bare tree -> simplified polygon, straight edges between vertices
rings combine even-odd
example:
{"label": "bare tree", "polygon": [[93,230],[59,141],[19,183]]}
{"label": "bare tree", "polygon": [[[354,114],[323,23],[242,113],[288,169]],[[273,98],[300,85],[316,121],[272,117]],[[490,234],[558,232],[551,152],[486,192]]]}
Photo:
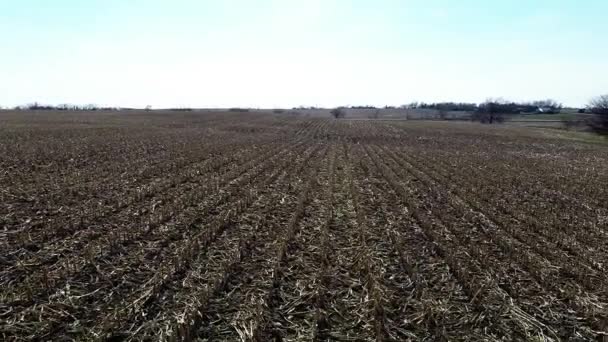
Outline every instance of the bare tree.
{"label": "bare tree", "polygon": [[505,116],[517,112],[517,105],[511,102],[508,102],[502,99],[489,99],[484,103],[480,104],[477,109],[477,111],[472,114],[471,119],[479,122],[488,124],[501,123],[505,121]]}
{"label": "bare tree", "polygon": [[593,118],[589,122],[591,128],[597,133],[603,135],[608,135],[608,95],[601,95],[591,100],[588,106],[588,110],[593,114]]}
{"label": "bare tree", "polygon": [[339,107],[331,110],[330,112],[333,117],[337,119],[342,118],[345,116],[345,111],[343,108]]}

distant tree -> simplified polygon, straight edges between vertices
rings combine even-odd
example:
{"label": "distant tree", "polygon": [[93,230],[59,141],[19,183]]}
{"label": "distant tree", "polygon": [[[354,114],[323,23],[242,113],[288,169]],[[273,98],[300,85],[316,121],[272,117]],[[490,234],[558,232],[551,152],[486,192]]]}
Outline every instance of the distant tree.
{"label": "distant tree", "polygon": [[350,106],[351,109],[376,109],[376,107],[371,105],[360,105],[356,106]]}
{"label": "distant tree", "polygon": [[33,103],[27,105],[24,107],[28,110],[53,110],[57,108],[51,105],[44,105],[37,102],[33,102]]}
{"label": "distant tree", "polygon": [[562,104],[557,102],[557,101],[551,99],[548,99],[544,100],[536,101],[532,102],[532,105],[536,107],[536,110],[545,113],[552,114],[556,114],[560,112],[562,108]]}
{"label": "distant tree", "polygon": [[518,111],[516,104],[512,102],[508,102],[501,99],[491,99],[479,105],[476,111],[472,114],[471,118],[472,120],[487,124],[501,123],[505,121],[506,115],[513,114]]}
{"label": "distant tree", "polygon": [[151,111],[152,110],[152,106],[151,105],[147,105],[145,108],[145,111]]}
{"label": "distant tree", "polygon": [[477,110],[477,104],[473,103],[466,103],[444,102],[434,103],[428,104],[424,103],[416,104],[416,107],[412,108],[432,109],[449,112],[450,111],[473,111]]}
{"label": "distant tree", "polygon": [[345,116],[345,111],[343,108],[339,107],[331,110],[330,112],[333,117],[337,119],[342,118]]}
{"label": "distant tree", "polygon": [[401,109],[414,109],[418,108],[419,105],[418,102],[411,102],[411,103],[404,105],[400,106]]}
{"label": "distant tree", "polygon": [[236,108],[230,108],[229,111],[232,112],[249,112],[249,109],[247,108],[238,108],[234,107]]}
{"label": "distant tree", "polygon": [[518,104],[518,109],[519,113],[523,113],[530,114],[537,112],[539,108],[538,106],[530,102],[531,103],[524,103]]}
{"label": "distant tree", "polygon": [[583,108],[579,108],[581,109],[578,109],[577,113],[582,114],[586,113],[586,110]]}
{"label": "distant tree", "polygon": [[273,113],[277,114],[281,114],[285,112],[285,110],[283,109],[275,109],[274,108]]}
{"label": "distant tree", "polygon": [[588,106],[588,110],[593,114],[593,118],[589,122],[590,127],[597,133],[603,135],[608,135],[608,95],[601,95],[591,100]]}

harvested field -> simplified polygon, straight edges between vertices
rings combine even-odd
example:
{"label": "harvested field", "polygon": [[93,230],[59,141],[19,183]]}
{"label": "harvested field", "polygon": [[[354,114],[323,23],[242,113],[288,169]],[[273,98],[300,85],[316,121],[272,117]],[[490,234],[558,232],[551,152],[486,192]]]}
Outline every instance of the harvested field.
{"label": "harvested field", "polygon": [[252,113],[174,113],[133,111],[121,113],[0,113],[0,338],[5,341],[57,340],[336,341],[514,341],[598,341],[608,332],[608,145],[561,139],[519,127],[492,127],[466,123],[395,121],[352,121]]}

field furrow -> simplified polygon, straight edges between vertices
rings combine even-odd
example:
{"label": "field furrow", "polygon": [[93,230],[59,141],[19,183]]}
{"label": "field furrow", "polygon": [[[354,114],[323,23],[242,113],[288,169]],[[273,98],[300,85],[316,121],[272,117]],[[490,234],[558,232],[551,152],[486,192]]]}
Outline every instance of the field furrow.
{"label": "field furrow", "polygon": [[0,341],[324,341],[602,341],[608,337],[608,248],[607,174],[608,149],[601,142],[566,139],[564,135],[539,135],[538,129],[458,122],[331,119],[297,114],[303,109],[273,111],[234,109],[223,111],[144,111],[83,113],[67,111],[48,115],[0,111]]}
{"label": "field furrow", "polygon": [[[156,230],[142,229],[140,238],[123,237],[118,234],[107,239],[113,248],[98,250],[105,253],[95,258],[84,258],[82,265],[76,272],[64,277],[61,286],[55,286],[56,290],[44,291],[43,296],[31,298],[38,304],[35,311],[17,312],[13,317],[16,322],[24,317],[39,317],[41,323],[62,324],[65,319],[70,320],[69,310],[64,310],[63,314],[56,318],[53,307],[64,306],[66,302],[72,302],[81,296],[89,302],[94,302],[98,296],[100,301],[107,302],[114,298],[120,298],[121,293],[146,282],[149,277],[159,277],[162,273],[157,273],[157,266],[168,267],[164,260],[171,260],[180,250],[170,246],[179,246],[181,241],[194,240],[194,235],[206,233],[205,225],[214,226],[213,220],[223,220],[227,217],[223,213],[234,215],[234,210],[241,211],[251,195],[245,191],[253,189],[239,187],[245,183],[230,183],[230,191],[216,193],[217,199],[201,203],[190,212],[182,211],[161,228]],[[287,167],[291,159],[285,159],[281,163],[277,162],[284,155],[278,154],[257,167],[247,171],[257,178],[267,169],[271,170],[277,166]],[[260,187],[273,180],[281,169],[277,168],[274,173],[270,173],[261,179]],[[94,290],[102,285],[111,289],[112,296],[108,296]],[[26,296],[30,296],[26,282],[18,289]],[[67,271],[73,271],[70,267],[77,267],[73,260],[68,258]],[[91,271],[97,276],[93,279],[89,278]],[[79,320],[74,323],[79,325],[84,323]],[[40,313],[45,312],[47,317]]]}
{"label": "field furrow", "polygon": [[[572,329],[576,335],[578,329],[589,331],[589,326],[600,330],[606,319],[604,312],[607,304],[602,300],[601,283],[596,281],[597,288],[590,282],[585,280],[594,275],[588,271],[583,275],[572,272],[569,264],[557,258],[547,259],[547,253],[538,254],[538,248],[531,247],[521,241],[535,241],[534,238],[515,239],[509,230],[505,233],[502,228],[486,218],[489,216],[483,211],[476,211],[478,207],[470,205],[465,201],[455,195],[450,195],[443,193],[442,187],[426,179],[430,187],[434,187],[437,195],[435,204],[446,203],[449,207],[441,210],[444,222],[456,222],[463,219],[472,221],[479,229],[480,236],[470,233],[470,229],[453,224],[453,228],[461,228],[462,239],[477,247],[472,252],[477,254],[478,258],[504,274],[499,278],[514,281],[505,288],[513,297],[519,290],[518,283],[524,282],[528,285],[524,289],[528,292],[525,298],[533,297],[534,288],[529,281],[531,277],[538,283],[536,291],[536,301],[532,301],[531,308],[543,306],[557,312],[563,312],[568,309],[582,313],[583,317],[573,317],[569,315],[557,318],[551,325],[558,326],[566,322],[567,329]],[[406,170],[410,170],[412,175],[425,179],[427,174],[399,162],[398,157],[395,162]],[[547,304],[543,296],[548,291],[552,291],[557,299]],[[579,282],[569,281],[570,276],[575,278],[579,274]],[[583,325],[579,328],[580,322],[583,318],[587,321],[588,326]],[[522,277],[528,281],[517,281],[518,275]],[[500,256],[504,261],[497,260],[494,256]],[[538,314],[546,314],[540,310]],[[569,274],[564,278],[562,274]],[[589,288],[592,292],[584,290]],[[563,269],[554,265],[560,265]]]}
{"label": "field furrow", "polygon": [[[276,212],[282,215],[273,215],[265,221],[266,230],[256,232],[256,239],[261,237],[263,239],[247,260],[241,266],[242,273],[235,275],[223,290],[223,296],[210,298],[209,307],[197,334],[200,338],[207,339],[238,340],[247,341],[264,340],[269,317],[271,317],[272,305],[272,293],[275,286],[279,286],[280,278],[279,272],[290,244],[299,227],[306,206],[316,191],[315,178],[318,171],[314,167],[304,172],[304,176],[298,187],[288,186],[289,192],[294,191],[300,195],[282,197],[281,191],[274,194],[281,199],[283,209]],[[317,159],[317,164],[322,162]]]}

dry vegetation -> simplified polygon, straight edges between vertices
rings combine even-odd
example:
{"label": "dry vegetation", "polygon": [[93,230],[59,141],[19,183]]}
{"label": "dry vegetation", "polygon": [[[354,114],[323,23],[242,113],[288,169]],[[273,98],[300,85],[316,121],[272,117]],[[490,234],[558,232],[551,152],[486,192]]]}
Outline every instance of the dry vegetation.
{"label": "dry vegetation", "polygon": [[602,145],[536,136],[523,128],[483,127],[473,124],[353,121],[273,116],[250,113],[0,113],[0,338],[5,341],[78,340],[326,341],[482,340],[583,341],[598,339],[607,331],[608,303],[608,147]]}

